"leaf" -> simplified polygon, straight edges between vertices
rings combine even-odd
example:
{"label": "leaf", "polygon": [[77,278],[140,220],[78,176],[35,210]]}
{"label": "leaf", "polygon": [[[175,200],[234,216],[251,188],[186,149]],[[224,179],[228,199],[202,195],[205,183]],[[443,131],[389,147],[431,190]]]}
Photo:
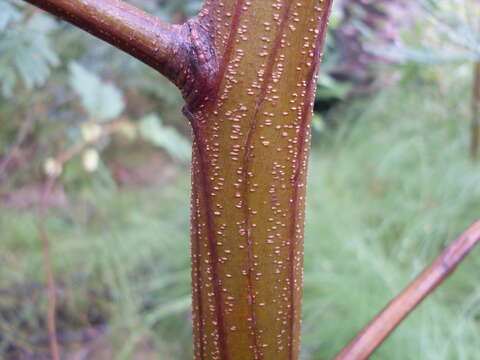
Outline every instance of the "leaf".
{"label": "leaf", "polygon": [[191,147],[189,142],[173,128],[163,125],[157,115],[153,114],[149,114],[140,120],[140,134],[146,139],[156,146],[163,148],[175,159],[186,163],[190,161],[191,153]]}
{"label": "leaf", "polygon": [[[12,95],[19,76],[28,89],[38,86],[42,86],[46,81],[50,75],[51,69],[59,64],[59,59],[55,52],[51,48],[48,37],[49,32],[55,29],[56,24],[43,15],[36,15],[29,19],[27,24],[21,21],[22,17],[18,10],[7,2],[1,1],[0,6],[0,89],[3,96],[8,97]],[[12,26],[6,27],[5,23],[13,19],[20,21]],[[20,18],[16,15],[6,15],[11,13],[13,8],[13,14],[19,14]],[[1,31],[2,25],[5,31]]]}
{"label": "leaf", "polygon": [[54,31],[57,27],[57,23],[52,16],[41,13],[39,13],[32,16],[25,25],[25,29],[28,31],[33,31],[47,33]]}
{"label": "leaf", "polygon": [[14,72],[10,71],[6,71],[4,72],[0,70],[0,76],[2,76],[2,80],[0,84],[0,90],[3,95],[8,98],[9,97],[13,95],[13,93],[16,81],[16,76]]}
{"label": "leaf", "polygon": [[350,83],[344,83],[337,81],[331,77],[327,75],[322,73],[318,78],[317,83],[318,85],[316,97],[318,99],[322,98],[325,99],[329,99],[333,98],[340,99],[344,99],[350,91],[352,86]]}
{"label": "leaf", "polygon": [[159,321],[166,317],[176,313],[181,312],[188,310],[191,305],[191,296],[185,296],[164,304],[159,305],[152,311],[146,315],[145,319],[147,323],[151,327],[155,325]]}
{"label": "leaf", "polygon": [[2,31],[6,29],[7,25],[11,22],[17,22],[21,20],[22,19],[22,15],[14,6],[10,4],[6,1],[2,1],[1,3],[0,1],[0,31]]}
{"label": "leaf", "polygon": [[69,66],[70,74],[70,85],[80,98],[82,105],[89,114],[92,117],[99,121],[110,121],[117,117],[123,112],[125,105],[121,91],[113,84],[103,82],[95,73],[91,72],[76,62],[72,62]]}

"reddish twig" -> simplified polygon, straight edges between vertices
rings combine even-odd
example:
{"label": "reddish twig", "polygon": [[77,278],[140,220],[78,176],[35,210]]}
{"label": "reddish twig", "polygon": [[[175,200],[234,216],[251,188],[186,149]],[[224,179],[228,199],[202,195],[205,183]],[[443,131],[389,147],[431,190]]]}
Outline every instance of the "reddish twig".
{"label": "reddish twig", "polygon": [[47,281],[48,305],[48,311],[47,322],[52,360],[60,360],[60,353],[57,339],[56,322],[56,305],[55,282],[51,261],[50,244],[45,227],[45,212],[47,200],[50,193],[54,186],[56,176],[49,176],[44,186],[39,206],[39,213],[38,217],[39,221],[39,234],[42,242],[43,252],[43,258]]}
{"label": "reddish twig", "polygon": [[[55,280],[51,262],[50,243],[45,226],[45,214],[47,205],[47,201],[55,185],[57,179],[61,172],[61,170],[53,174],[49,175],[44,185],[39,205],[38,215],[39,231],[40,238],[42,242],[43,252],[43,258],[47,281],[48,305],[48,310],[47,323],[49,335],[51,352],[53,360],[60,360],[60,353],[57,339],[56,322],[56,303]],[[85,148],[98,139],[89,141],[81,141],[57,156],[55,159],[56,166],[61,169],[65,163],[85,149]],[[118,123],[112,123],[102,127],[101,136],[105,136],[110,134],[118,129]]]}
{"label": "reddish twig", "polygon": [[360,360],[367,359],[408,315],[413,310],[432,292],[454,272],[457,266],[474,248],[480,241],[480,221],[477,221],[466,231],[445,249],[439,257],[418,277],[400,294],[392,301],[387,306],[354,340],[335,357],[335,360]]}
{"label": "reddish twig", "polygon": [[22,123],[13,143],[12,144],[9,151],[5,157],[0,161],[0,182],[6,175],[7,169],[11,162],[15,157],[19,151],[23,143],[29,132],[31,126],[35,119],[29,114],[25,118]]}
{"label": "reddish twig", "polygon": [[69,22],[131,55],[157,70],[177,84],[181,74],[185,67],[186,54],[182,47],[185,41],[186,35],[180,26],[167,24],[155,17],[125,2],[118,0],[24,0],[38,7]]}

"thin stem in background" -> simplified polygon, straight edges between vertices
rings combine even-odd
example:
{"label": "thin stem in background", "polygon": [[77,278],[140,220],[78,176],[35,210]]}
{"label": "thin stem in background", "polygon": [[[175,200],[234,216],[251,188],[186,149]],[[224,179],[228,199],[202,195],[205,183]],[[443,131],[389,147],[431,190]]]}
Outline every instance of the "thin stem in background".
{"label": "thin stem in background", "polygon": [[476,62],[474,65],[473,92],[472,93],[472,109],[471,132],[471,156],[473,160],[477,160],[479,155],[480,135],[480,62]]}
{"label": "thin stem in background", "polygon": [[56,320],[56,290],[55,281],[51,261],[50,242],[45,227],[45,214],[47,201],[55,184],[56,176],[49,176],[44,185],[39,205],[38,219],[39,223],[39,234],[42,242],[44,266],[47,280],[48,308],[47,322],[52,360],[60,360],[60,353],[57,339]]}
{"label": "thin stem in background", "polygon": [[35,119],[29,113],[24,119],[18,132],[8,152],[5,156],[0,162],[0,181],[6,177],[6,172],[8,167],[17,154],[26,138],[33,123]]}
{"label": "thin stem in background", "polygon": [[[48,199],[51,194],[59,175],[61,174],[61,169],[58,172],[48,176],[43,188],[38,210],[38,217],[39,235],[42,242],[44,267],[47,281],[48,307],[47,322],[52,360],[60,360],[60,353],[57,339],[56,320],[56,301],[55,280],[51,260],[50,241],[45,226],[45,216]],[[64,164],[94,142],[85,140],[79,142],[56,157],[54,161],[58,169],[62,168]],[[101,136],[106,136],[114,132],[118,127],[118,123],[115,122],[102,127]]]}
{"label": "thin stem in background", "polygon": [[477,221],[459,237],[445,249],[437,259],[399,295],[387,305],[385,309],[345,348],[335,357],[335,360],[363,360],[368,358],[385,340],[406,317],[432,292],[451,275],[462,261],[475,247],[480,241],[480,221]]}

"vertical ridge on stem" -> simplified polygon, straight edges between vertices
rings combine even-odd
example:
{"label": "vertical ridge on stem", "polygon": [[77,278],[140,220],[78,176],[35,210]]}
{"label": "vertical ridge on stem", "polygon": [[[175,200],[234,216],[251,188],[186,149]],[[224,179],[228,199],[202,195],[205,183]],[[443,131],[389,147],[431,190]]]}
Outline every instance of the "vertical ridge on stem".
{"label": "vertical ridge on stem", "polygon": [[[204,330],[204,306],[201,294],[201,290],[203,286],[202,278],[202,274],[199,254],[200,252],[200,236],[198,220],[199,217],[198,212],[199,207],[198,200],[198,192],[194,185],[193,179],[195,175],[192,170],[192,188],[191,223],[191,248],[192,270],[192,321],[193,331],[195,335],[200,341],[194,341],[193,347],[195,359],[196,358],[204,359],[204,349],[203,342],[205,337]],[[195,142],[193,145],[193,152],[197,152]],[[192,159],[198,158],[198,154],[192,154]],[[196,167],[194,164],[191,169]]]}
{"label": "vertical ridge on stem", "polygon": [[256,315],[255,312],[255,297],[253,281],[253,266],[254,262],[253,255],[253,245],[250,212],[250,206],[248,192],[250,188],[251,184],[249,177],[251,163],[250,161],[252,156],[251,151],[252,137],[256,128],[260,109],[267,96],[267,88],[272,81],[272,76],[275,64],[278,60],[278,54],[291,8],[293,0],[287,0],[287,2],[283,7],[280,24],[274,39],[273,46],[269,54],[259,96],[254,107],[254,112],[247,132],[245,146],[245,153],[243,159],[243,165],[244,169],[243,174],[244,191],[243,194],[245,202],[243,207],[244,211],[246,230],[246,237],[248,257],[247,273],[248,283],[248,293],[250,294],[249,305],[249,314],[252,320],[252,329],[254,341],[254,347],[255,359],[263,359],[263,355],[259,348],[259,339]]}
{"label": "vertical ridge on stem", "polygon": [[[211,195],[209,183],[207,176],[207,162],[202,135],[197,127],[195,119],[191,118],[191,122],[194,136],[194,162],[199,165],[193,168],[199,171],[193,179],[198,178],[197,184],[200,188],[201,194],[198,194],[196,189],[193,194],[203,197],[203,207],[205,212],[206,238],[208,250],[208,262],[210,265],[210,269],[207,273],[213,288],[213,298],[214,314],[215,318],[212,322],[214,326],[215,334],[213,334],[216,352],[208,355],[213,359],[229,360],[229,358],[226,346],[226,335],[224,319],[224,305],[221,292],[221,282],[218,269],[219,259],[214,226],[212,218],[211,199]],[[199,338],[201,343],[199,345],[202,349],[200,357],[204,357],[203,343],[206,339]],[[202,237],[198,235],[193,240],[198,241]],[[203,208],[197,203],[197,207],[193,211]],[[195,222],[201,217],[197,215]],[[201,198],[197,197],[198,198],[191,201],[197,201]],[[203,303],[200,298],[198,303]],[[197,315],[203,316],[203,312]],[[205,321],[204,318],[199,321]],[[194,255],[199,257],[199,254]]]}
{"label": "vertical ridge on stem", "polygon": [[[325,40],[328,18],[333,0],[326,0],[318,26],[315,44],[315,52],[311,68],[307,78],[307,82],[305,90],[306,96],[302,104],[300,132],[297,146],[295,167],[292,180],[294,189],[290,203],[290,214],[298,214],[298,207],[300,199],[305,201],[306,176],[308,156],[306,156],[306,150],[309,144],[311,115],[313,110],[313,104],[316,88],[316,80],[321,59],[324,40]],[[299,317],[298,310],[299,308],[295,294],[296,283],[299,278],[303,278],[303,259],[296,266],[296,235],[298,231],[298,217],[295,217],[291,224],[289,236],[290,242],[289,259],[291,292],[290,296],[291,310],[291,334],[301,330],[294,328],[298,322],[294,320]],[[295,359],[295,353],[299,351],[300,345],[299,341],[292,338],[290,344],[289,359]],[[302,172],[303,174],[304,183],[300,184]],[[295,276],[295,272],[300,272],[302,276]],[[301,187],[304,191],[300,196]]]}

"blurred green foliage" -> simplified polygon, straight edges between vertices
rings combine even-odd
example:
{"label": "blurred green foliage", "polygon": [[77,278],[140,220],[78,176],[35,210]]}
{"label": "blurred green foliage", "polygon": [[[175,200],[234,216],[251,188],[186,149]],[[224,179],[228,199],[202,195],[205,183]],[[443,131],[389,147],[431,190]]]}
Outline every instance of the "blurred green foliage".
{"label": "blurred green foliage", "polygon": [[125,105],[123,100],[121,91],[117,87],[112,84],[102,82],[100,78],[86,69],[82,66],[72,61],[69,66],[70,73],[69,84],[75,92],[80,98],[80,102],[83,107],[91,118],[95,119],[96,121],[103,122],[112,120],[119,116],[124,111]]}
{"label": "blurred green foliage", "polygon": [[[8,173],[7,182],[17,186],[33,184],[42,179],[44,170],[55,167],[55,158],[82,142],[91,142],[88,148],[83,154],[84,164],[90,164],[85,170],[95,171],[98,166],[91,166],[99,156],[107,156],[103,171],[110,172],[111,157],[123,150],[119,144],[127,142],[150,144],[163,150],[175,161],[186,162],[189,157],[185,150],[189,135],[189,129],[180,112],[182,100],[178,91],[164,79],[142,64],[108,45],[17,0],[5,0],[0,3],[0,86],[1,91],[0,112],[8,122],[0,131],[0,172]],[[170,20],[175,17],[187,17],[198,8],[199,1],[167,2],[135,1],[137,5]],[[167,125],[156,127],[156,140],[151,137],[146,137],[139,131],[140,119],[148,114],[152,114]],[[66,164],[70,171],[59,179],[65,184],[69,182],[87,181],[91,175],[74,164]],[[20,129],[34,117],[27,135],[19,144],[15,143]],[[119,130],[107,132],[109,122]],[[8,158],[8,166],[2,164]]]}
{"label": "blurred green foliage", "polygon": [[140,133],[144,138],[149,140],[154,144],[165,149],[177,160],[182,162],[189,163],[191,155],[191,145],[172,128],[164,126],[158,116],[154,114],[148,114],[140,120]]}
{"label": "blurred green foliage", "polygon": [[27,89],[31,89],[36,86],[40,86],[44,85],[50,74],[51,68],[59,65],[59,58],[52,48],[48,37],[55,30],[55,22],[51,17],[41,14],[28,14],[22,11],[12,3],[3,1],[0,5],[0,55],[1,53],[0,64],[1,94],[8,98],[12,96],[18,80],[20,77]]}
{"label": "blurred green foliage", "polygon": [[410,19],[410,27],[403,32],[402,37],[399,41],[389,46],[375,47],[371,46],[367,49],[373,53],[381,54],[392,61],[401,64],[418,64],[426,66],[448,63],[474,62],[480,60],[480,3],[476,0],[419,0],[410,4],[410,11],[416,15]]}

